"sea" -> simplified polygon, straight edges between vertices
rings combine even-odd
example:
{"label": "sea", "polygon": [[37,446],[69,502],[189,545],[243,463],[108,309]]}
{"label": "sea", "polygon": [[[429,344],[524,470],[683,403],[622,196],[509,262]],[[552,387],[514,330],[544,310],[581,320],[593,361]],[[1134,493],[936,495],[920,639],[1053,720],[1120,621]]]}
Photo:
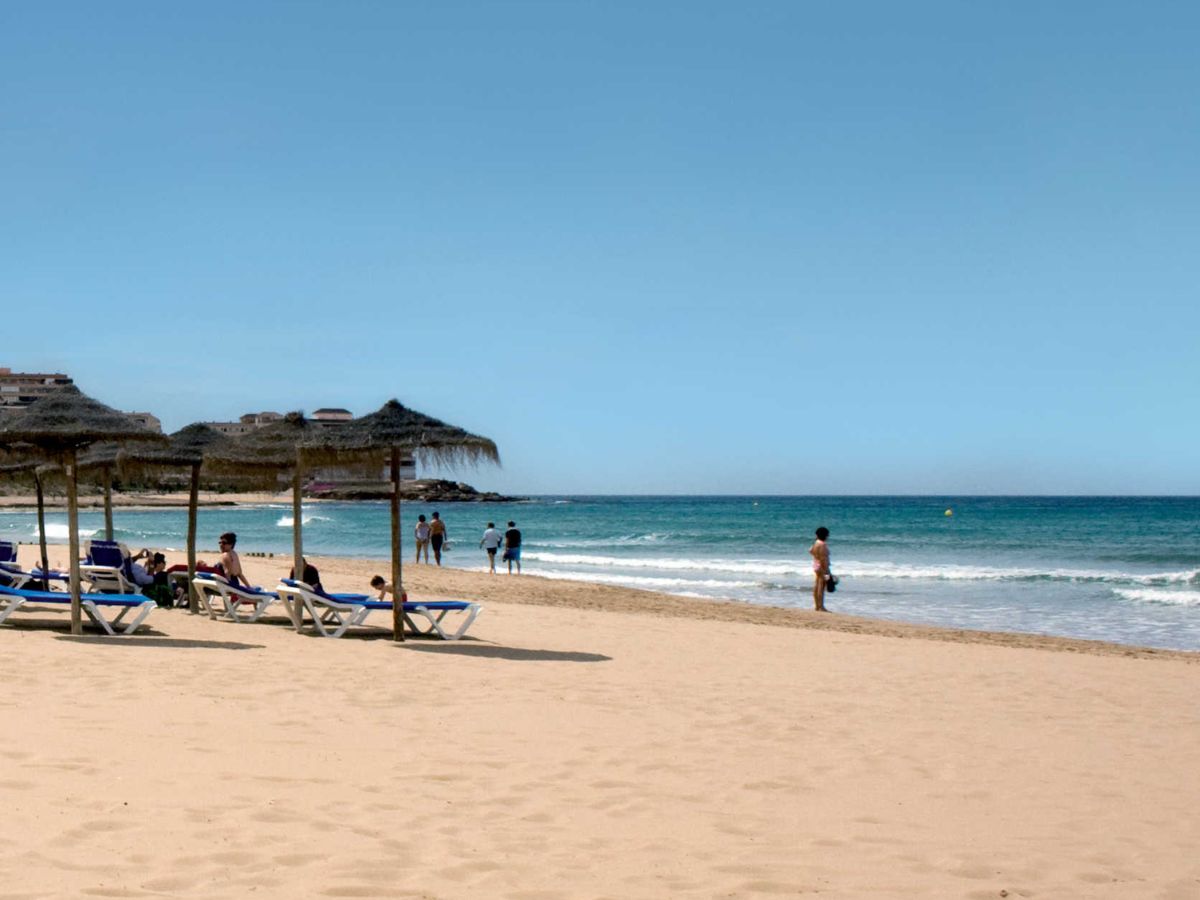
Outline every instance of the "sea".
{"label": "sea", "polygon": [[[791,608],[811,608],[811,561],[807,551],[817,526],[829,527],[833,570],[841,582],[826,603],[833,612],[952,627],[1058,635],[1161,648],[1200,650],[1200,497],[1043,497],[547,496],[509,503],[404,503],[405,563],[410,563],[412,527],[418,514],[442,513],[451,541],[444,564],[474,571],[487,570],[479,539],[489,520],[502,529],[511,518],[524,533],[523,562],[525,573],[633,587],[679,595]],[[306,503],[302,515],[305,549],[311,553],[371,558],[385,560],[389,553],[389,514],[385,502]],[[292,507],[285,503],[200,509],[199,545],[212,553],[219,533],[230,529],[239,535],[239,550],[290,554]],[[116,509],[115,538],[135,547],[183,548],[187,529],[184,509]],[[0,510],[0,539],[36,541],[36,518],[31,511]],[[54,545],[66,542],[66,513],[49,509],[46,536]],[[83,511],[80,524],[86,538],[103,528],[101,512]]]}

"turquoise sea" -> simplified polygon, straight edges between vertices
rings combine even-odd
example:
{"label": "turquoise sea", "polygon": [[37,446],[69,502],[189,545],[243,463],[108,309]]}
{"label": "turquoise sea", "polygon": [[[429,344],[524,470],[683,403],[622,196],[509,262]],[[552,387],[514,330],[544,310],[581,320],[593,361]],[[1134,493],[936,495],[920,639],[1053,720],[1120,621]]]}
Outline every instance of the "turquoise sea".
{"label": "turquoise sea", "polygon": [[[842,585],[828,601],[832,610],[866,616],[968,628],[1042,633],[1200,651],[1200,498],[902,497],[605,497],[543,497],[512,504],[404,504],[406,544],[418,514],[441,510],[452,541],[446,564],[479,571],[487,567],[477,542],[488,521],[515,520],[525,535],[524,564],[528,573],[632,586],[688,596],[728,598],[749,603],[810,608],[811,572],[807,551],[816,525],[829,526],[833,565]],[[388,511],[383,503],[313,503],[304,509],[305,547],[313,553],[385,559],[388,554]],[[239,533],[239,549],[290,553],[291,508],[282,504],[200,510],[200,544],[211,551],[221,530]],[[135,546],[183,547],[186,523],[183,510],[116,510],[117,538]],[[32,512],[0,512],[0,539],[36,540],[36,522]],[[57,544],[65,541],[65,513],[49,513],[47,536]],[[92,533],[103,526],[101,513],[83,512],[81,526]]]}

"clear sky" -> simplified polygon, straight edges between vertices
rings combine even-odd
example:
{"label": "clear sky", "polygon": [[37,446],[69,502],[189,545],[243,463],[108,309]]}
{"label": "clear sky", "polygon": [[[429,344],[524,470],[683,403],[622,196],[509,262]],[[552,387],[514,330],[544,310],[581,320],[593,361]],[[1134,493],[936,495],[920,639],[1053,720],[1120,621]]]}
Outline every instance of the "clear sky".
{"label": "clear sky", "polygon": [[1200,493],[1200,55],[1200,6],[1179,3],[609,2],[45,2],[0,3],[0,366],[68,372],[86,392],[119,408],[155,411],[167,428],[254,411],[343,406],[364,414],[390,398],[496,439],[505,467],[458,474],[485,489],[530,493]]}

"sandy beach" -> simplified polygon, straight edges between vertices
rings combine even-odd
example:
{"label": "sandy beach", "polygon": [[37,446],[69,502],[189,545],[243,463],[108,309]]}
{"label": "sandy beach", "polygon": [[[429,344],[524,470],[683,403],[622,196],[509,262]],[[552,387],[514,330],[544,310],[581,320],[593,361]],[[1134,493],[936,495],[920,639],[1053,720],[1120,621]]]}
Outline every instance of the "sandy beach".
{"label": "sandy beach", "polygon": [[[1200,655],[1031,636],[952,631],[671,597],[609,586],[408,566],[405,583],[413,598],[479,598],[486,608],[465,641],[392,643],[382,613],[373,628],[336,642],[296,633],[280,618],[248,626],[158,609],[135,638],[69,637],[64,612],[21,612],[0,629],[0,651],[13,688],[1,702],[8,768],[0,787],[11,851],[0,863],[0,898],[64,897],[576,897],[1034,897],[1191,898],[1199,896]],[[361,590],[382,562],[314,557],[328,589]],[[246,557],[251,579],[270,585],[288,562]]]}

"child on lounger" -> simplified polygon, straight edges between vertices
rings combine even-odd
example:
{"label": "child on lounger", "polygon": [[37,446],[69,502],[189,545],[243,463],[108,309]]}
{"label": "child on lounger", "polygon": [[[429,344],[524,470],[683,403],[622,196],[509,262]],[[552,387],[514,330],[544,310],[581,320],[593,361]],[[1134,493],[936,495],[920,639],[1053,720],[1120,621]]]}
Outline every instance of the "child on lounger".
{"label": "child on lounger", "polygon": [[[387,594],[391,593],[394,599],[395,591],[393,585],[385,581],[382,576],[376,575],[370,580],[370,586],[374,589],[379,591],[379,600],[384,602]],[[407,602],[407,593],[402,591],[401,598],[401,602]]]}

